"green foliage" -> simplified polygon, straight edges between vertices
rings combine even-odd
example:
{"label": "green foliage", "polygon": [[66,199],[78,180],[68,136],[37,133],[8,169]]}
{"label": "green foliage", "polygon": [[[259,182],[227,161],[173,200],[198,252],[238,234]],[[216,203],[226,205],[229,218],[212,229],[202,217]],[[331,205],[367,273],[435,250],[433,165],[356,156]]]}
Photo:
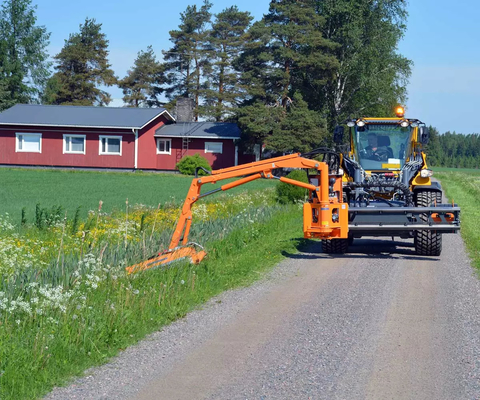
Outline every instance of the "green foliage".
{"label": "green foliage", "polygon": [[49,44],[50,35],[44,26],[36,26],[37,18],[35,14],[36,6],[32,6],[32,0],[5,0],[0,10],[0,111],[17,103],[28,103],[36,100],[48,77],[50,64],[47,60],[48,56],[46,49]]}
{"label": "green foliage", "polygon": [[435,173],[435,177],[439,179],[447,197],[451,201],[455,201],[461,208],[461,228],[460,232],[465,243],[474,267],[480,272],[480,231],[478,228],[478,220],[480,216],[480,212],[478,206],[478,200],[480,197],[480,176],[478,171],[472,172],[467,172],[464,170]]}
{"label": "green foliage", "polygon": [[287,108],[286,113],[282,113],[282,117],[279,122],[274,128],[271,136],[265,139],[265,143],[267,147],[280,152],[306,152],[325,144],[327,134],[326,123],[324,119],[316,112],[308,109],[308,106],[299,93],[295,93],[291,102]]}
{"label": "green foliage", "polygon": [[47,104],[83,105],[108,105],[111,99],[109,93],[100,89],[98,85],[110,86],[118,82],[108,61],[108,41],[105,34],[101,32],[101,24],[92,19],[87,18],[84,24],[80,24],[80,32],[71,34],[59,54],[54,57],[57,63],[55,67],[57,71],[48,83],[46,92],[42,98]]}
{"label": "green foliage", "polygon": [[71,235],[75,235],[77,233],[80,222],[80,216],[81,206],[78,206],[75,212],[75,213],[71,226],[71,231],[70,229]]}
{"label": "green foliage", "polygon": [[238,123],[246,142],[257,143],[264,143],[267,149],[277,152],[306,152],[325,144],[327,140],[328,136],[325,119],[317,112],[309,109],[307,104],[303,99],[300,93],[297,92],[288,102],[285,109],[281,107],[269,107],[259,102],[241,108],[238,113]]}
{"label": "green foliage", "polygon": [[[69,219],[73,219],[79,205],[82,205],[80,212],[80,219],[86,219],[89,211],[98,209],[99,199],[103,200],[102,212],[111,212],[115,210],[123,210],[125,206],[125,199],[128,198],[131,205],[142,204],[155,208],[160,204],[177,204],[183,202],[191,183],[191,178],[178,174],[102,172],[92,171],[75,171],[22,169],[0,168],[0,182],[2,182],[2,200],[0,204],[0,214],[21,215],[21,209],[25,206],[27,219],[32,223],[35,219],[35,207],[36,203],[47,204],[61,204],[68,213]],[[230,190],[225,194],[235,196],[244,190],[262,190],[276,186],[277,182],[270,180],[257,180],[248,184]],[[223,181],[213,185],[209,185],[204,189],[211,190],[229,181]],[[17,184],[22,181],[22,185]]]}
{"label": "green foliage", "polygon": [[[144,244],[108,246],[100,258],[100,247],[95,254],[86,255],[82,260],[66,257],[64,266],[53,263],[44,274],[32,269],[31,274],[23,274],[10,283],[2,281],[2,303],[11,305],[14,299],[18,307],[3,319],[0,334],[1,351],[0,364],[0,397],[5,400],[39,398],[54,387],[83,372],[86,368],[103,363],[123,349],[135,343],[146,335],[177,319],[222,291],[251,283],[289,254],[296,253],[301,229],[301,213],[296,206],[248,210],[248,217],[237,218],[233,215],[214,224],[209,224],[196,231],[215,231],[215,236],[208,235],[208,240],[203,241],[209,253],[209,258],[194,268],[182,263],[128,277],[118,261],[133,257],[143,259]],[[154,237],[146,243],[148,254],[157,253],[159,241],[165,242],[166,237]],[[25,310],[32,305],[34,311],[30,316]],[[23,310],[17,304],[25,306]]]}
{"label": "green foliage", "polygon": [[[37,203],[35,209],[35,220],[34,224],[40,231],[47,227],[51,227],[61,222],[64,217],[64,210],[62,206],[54,206],[50,209],[46,208],[41,208],[40,203]],[[22,222],[24,216],[23,209],[22,211]]]}
{"label": "green foliage", "polygon": [[[282,182],[280,182],[276,188],[277,199],[281,204],[293,203],[305,200],[307,190],[303,188],[297,186]],[[306,172],[303,170],[293,170],[286,176],[287,178],[306,183],[308,183],[308,178]]]}
{"label": "green foliage", "polygon": [[201,110],[203,115],[210,119],[217,121],[223,121],[231,116],[238,103],[244,96],[244,92],[238,83],[239,79],[239,73],[233,69],[232,65],[234,60],[244,49],[247,42],[247,30],[253,18],[249,12],[241,12],[236,5],[225,9],[217,15],[206,38],[206,46],[210,63],[208,67],[205,71],[209,86],[204,93],[205,102]]}
{"label": "green foliage", "polygon": [[318,1],[318,12],[326,19],[321,30],[325,38],[339,44],[336,48],[329,50],[328,54],[336,58],[339,63],[333,78],[309,88],[310,82],[306,81],[301,91],[308,103],[313,107],[324,110],[328,116],[328,121],[331,129],[337,123],[352,115],[393,116],[394,105],[405,101],[407,80],[411,72],[411,61],[397,53],[397,46],[406,29],[406,3],[402,0],[382,0],[378,1],[364,0],[354,1],[348,0]]}
{"label": "green foliage", "polygon": [[160,107],[164,104],[158,99],[164,90],[161,85],[165,82],[164,67],[161,63],[157,61],[155,55],[151,46],[147,46],[147,51],[140,51],[134,63],[134,67],[127,72],[127,76],[119,82],[119,86],[123,91],[124,96],[123,101],[131,107]]}
{"label": "green foliage", "polygon": [[188,6],[185,12],[181,13],[179,29],[170,31],[170,40],[174,46],[164,53],[166,75],[168,87],[165,92],[168,99],[172,100],[178,97],[190,97],[194,99],[195,103],[195,115],[197,119],[199,114],[200,98],[206,84],[202,80],[203,70],[208,67],[209,62],[207,53],[205,50],[206,39],[211,17],[210,11],[212,4],[208,0],[204,0],[203,4],[198,10],[196,5]]}
{"label": "green foliage", "polygon": [[300,82],[304,82],[311,86],[314,83],[324,83],[327,77],[331,78],[334,70],[337,66],[337,59],[326,52],[339,46],[324,37],[320,29],[325,23],[324,17],[316,12],[316,1],[310,0],[289,0],[287,1],[271,1],[269,11],[262,20],[254,23],[249,31],[250,41],[236,63],[236,67],[242,72],[241,82],[253,99],[258,100],[269,106],[281,106],[285,108]]}
{"label": "green foliage", "polygon": [[480,134],[460,134],[448,132],[440,135],[436,128],[430,126],[430,139],[428,144],[425,149],[427,156],[427,161],[428,165],[435,166],[459,168],[480,168]]}
{"label": "green foliage", "polygon": [[22,226],[26,224],[27,223],[26,212],[26,207],[23,207],[21,211],[21,224]]}
{"label": "green foliage", "polygon": [[[192,156],[185,156],[177,163],[176,168],[184,175],[194,175],[197,167],[202,167],[210,171],[213,170],[209,164],[207,158],[203,157],[198,153],[197,153]],[[205,171],[199,170],[198,173],[200,175],[206,175]]]}

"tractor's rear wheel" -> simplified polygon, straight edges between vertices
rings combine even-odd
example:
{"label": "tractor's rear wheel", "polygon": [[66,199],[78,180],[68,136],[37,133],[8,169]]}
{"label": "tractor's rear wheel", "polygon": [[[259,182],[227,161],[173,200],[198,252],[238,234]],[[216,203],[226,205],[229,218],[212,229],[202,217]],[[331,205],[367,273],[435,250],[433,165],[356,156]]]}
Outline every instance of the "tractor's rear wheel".
{"label": "tractor's rear wheel", "polygon": [[322,240],[322,249],[324,253],[333,254],[343,254],[347,252],[349,243],[349,239],[330,239],[328,240]]}
{"label": "tractor's rear wheel", "polygon": [[[442,249],[442,234],[435,231],[430,231],[424,230],[415,232],[414,242],[416,253],[420,255],[431,256],[440,256]],[[416,193],[415,205],[421,207],[427,207],[442,203],[442,193],[435,191],[421,191]],[[428,214],[422,214],[421,217],[424,222],[428,221]]]}

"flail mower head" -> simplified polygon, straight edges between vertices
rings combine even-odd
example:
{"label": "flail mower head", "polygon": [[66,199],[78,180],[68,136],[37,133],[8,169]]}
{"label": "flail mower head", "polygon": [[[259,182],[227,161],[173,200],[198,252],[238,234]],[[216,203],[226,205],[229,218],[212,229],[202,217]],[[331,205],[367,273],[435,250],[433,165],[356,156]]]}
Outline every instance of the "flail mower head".
{"label": "flail mower head", "polygon": [[190,259],[191,264],[199,264],[206,255],[206,251],[199,244],[191,242],[184,246],[178,247],[171,250],[167,250],[140,263],[130,266],[126,268],[127,273],[130,274],[154,268],[164,267],[172,263],[183,260]]}

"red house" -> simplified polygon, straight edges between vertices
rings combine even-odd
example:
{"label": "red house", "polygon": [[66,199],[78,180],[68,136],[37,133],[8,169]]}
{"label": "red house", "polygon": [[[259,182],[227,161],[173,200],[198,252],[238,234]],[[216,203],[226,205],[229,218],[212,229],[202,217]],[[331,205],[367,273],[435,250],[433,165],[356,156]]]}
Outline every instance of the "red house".
{"label": "red house", "polygon": [[0,165],[18,166],[23,165],[90,168],[161,170],[175,170],[175,165],[183,156],[198,153],[207,158],[214,169],[229,167],[238,164],[238,154],[236,142],[241,136],[237,124],[196,122],[184,123],[175,123],[175,119],[164,108],[127,108],[27,105],[18,104],[0,114]]}

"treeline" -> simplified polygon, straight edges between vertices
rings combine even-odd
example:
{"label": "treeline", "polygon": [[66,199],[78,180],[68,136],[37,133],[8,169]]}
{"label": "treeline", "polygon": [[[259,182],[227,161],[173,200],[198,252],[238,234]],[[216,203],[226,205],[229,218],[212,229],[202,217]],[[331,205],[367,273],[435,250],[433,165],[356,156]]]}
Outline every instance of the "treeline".
{"label": "treeline", "polygon": [[430,131],[431,135],[429,143],[426,149],[428,163],[433,166],[460,168],[480,168],[480,134],[460,134],[448,132],[440,135],[437,129],[430,127]]}
{"label": "treeline", "polygon": [[373,115],[390,116],[395,105],[404,101],[411,62],[397,52],[396,48],[406,29],[406,6],[404,0],[271,0],[267,12],[260,21],[254,21],[250,13],[232,5],[217,14],[211,14],[212,4],[206,0],[200,6],[190,5],[181,14],[178,28],[168,32],[172,46],[156,56],[151,46],[140,50],[126,76],[117,77],[108,60],[108,40],[101,23],[89,18],[66,41],[51,65],[46,50],[50,35],[46,27],[36,25],[35,9],[29,0],[4,0],[0,14],[0,109],[21,102],[39,102],[45,104],[86,105],[108,105],[112,97],[101,87],[117,85],[123,90],[125,105],[132,107],[166,107],[173,111],[177,97],[189,97],[193,100],[196,119],[238,122],[249,143],[263,143],[275,151],[304,151],[326,143],[335,124],[351,116]]}

